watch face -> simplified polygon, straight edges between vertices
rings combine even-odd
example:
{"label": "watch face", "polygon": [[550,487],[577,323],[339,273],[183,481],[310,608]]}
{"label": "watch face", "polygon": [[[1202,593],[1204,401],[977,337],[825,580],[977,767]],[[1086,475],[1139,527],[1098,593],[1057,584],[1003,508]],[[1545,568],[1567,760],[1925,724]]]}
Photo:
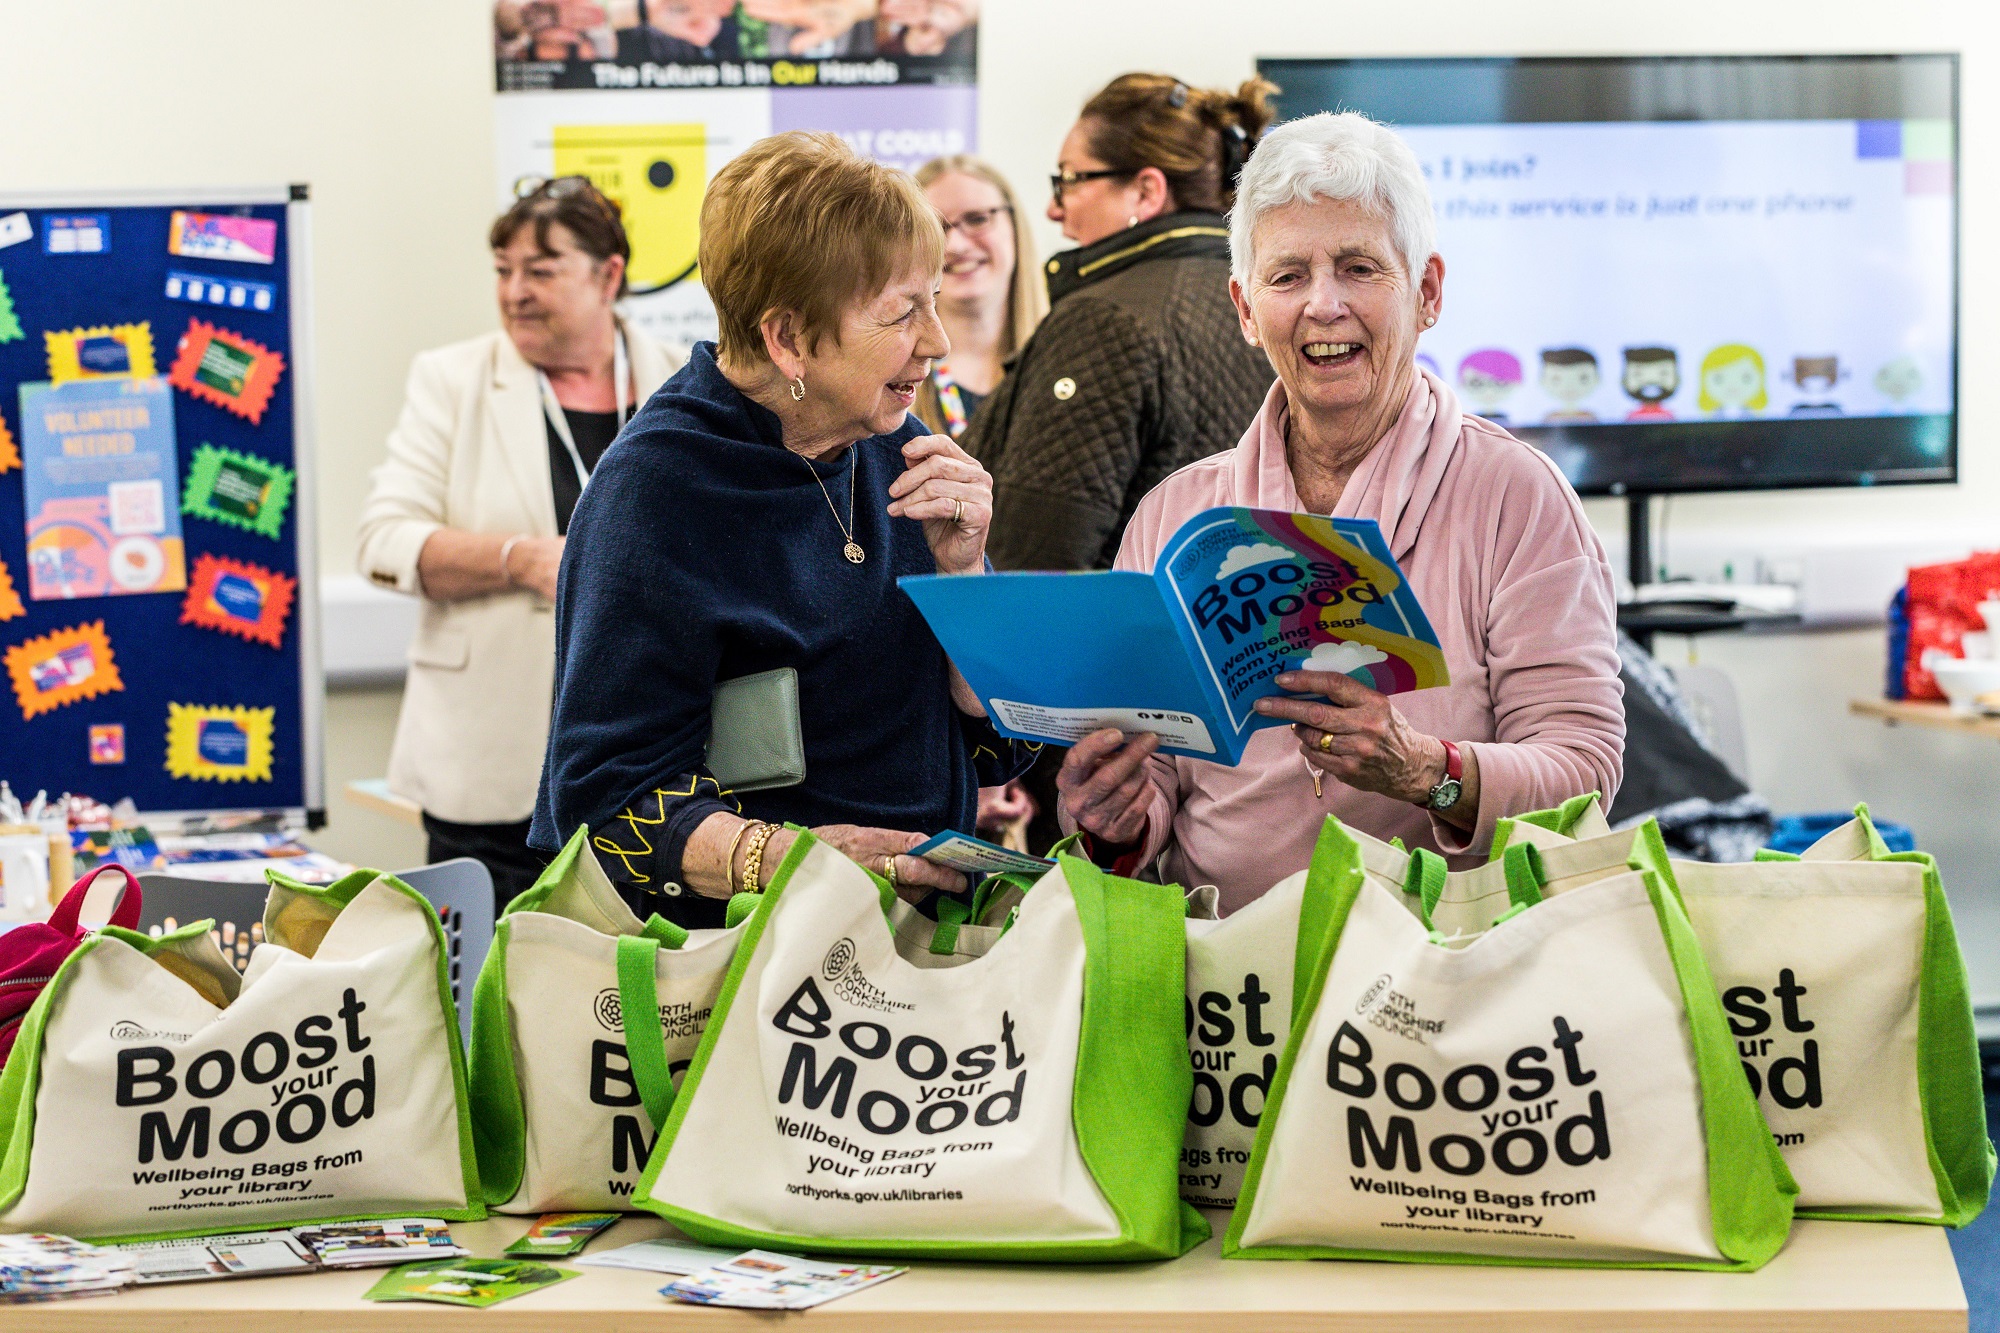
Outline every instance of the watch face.
{"label": "watch face", "polygon": [[1430,790],[1429,808],[1441,811],[1451,807],[1457,803],[1461,795],[1462,785],[1459,779],[1448,778]]}

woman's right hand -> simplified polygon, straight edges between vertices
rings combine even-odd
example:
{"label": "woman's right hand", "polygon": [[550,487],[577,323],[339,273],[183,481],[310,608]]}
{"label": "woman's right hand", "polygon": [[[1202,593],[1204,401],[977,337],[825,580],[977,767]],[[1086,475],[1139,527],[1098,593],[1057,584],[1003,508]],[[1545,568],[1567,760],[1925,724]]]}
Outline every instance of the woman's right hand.
{"label": "woman's right hand", "polygon": [[1084,737],[1070,751],[1057,775],[1060,803],[1079,827],[1101,841],[1125,847],[1142,841],[1146,833],[1146,816],[1151,790],[1146,761],[1159,749],[1159,736],[1144,732],[1128,742],[1120,731],[1106,728]]}
{"label": "woman's right hand", "polygon": [[[916,902],[934,889],[961,894],[969,887],[964,875],[904,853],[926,840],[922,834],[848,825],[814,826],[812,834],[866,869],[887,879],[889,861],[894,861],[896,892],[907,901]],[[773,835],[763,857],[761,878],[767,884],[797,835],[783,829]]]}

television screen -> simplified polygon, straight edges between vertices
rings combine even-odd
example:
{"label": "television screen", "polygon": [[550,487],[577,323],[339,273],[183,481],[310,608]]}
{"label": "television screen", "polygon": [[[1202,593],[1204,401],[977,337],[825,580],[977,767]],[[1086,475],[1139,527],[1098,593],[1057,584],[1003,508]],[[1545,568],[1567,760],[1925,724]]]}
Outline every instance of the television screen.
{"label": "television screen", "polygon": [[1454,386],[1465,405],[1546,450],[1581,492],[1596,495],[1954,480],[1955,467],[1957,59],[1954,55],[1718,58],[1262,60],[1259,69],[1281,87],[1280,117],[1351,108],[1393,125],[1417,153],[1429,182],[1446,273],[1442,316],[1419,344],[1425,364]]}

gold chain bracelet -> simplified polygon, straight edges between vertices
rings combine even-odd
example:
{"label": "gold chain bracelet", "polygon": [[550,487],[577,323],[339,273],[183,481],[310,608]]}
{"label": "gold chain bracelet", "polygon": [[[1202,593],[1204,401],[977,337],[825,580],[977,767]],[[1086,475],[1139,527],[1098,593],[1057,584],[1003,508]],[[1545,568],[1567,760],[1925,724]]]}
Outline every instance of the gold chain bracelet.
{"label": "gold chain bracelet", "polygon": [[763,855],[766,845],[779,826],[773,823],[760,823],[755,832],[750,835],[746,857],[744,880],[745,892],[762,892],[761,876]]}

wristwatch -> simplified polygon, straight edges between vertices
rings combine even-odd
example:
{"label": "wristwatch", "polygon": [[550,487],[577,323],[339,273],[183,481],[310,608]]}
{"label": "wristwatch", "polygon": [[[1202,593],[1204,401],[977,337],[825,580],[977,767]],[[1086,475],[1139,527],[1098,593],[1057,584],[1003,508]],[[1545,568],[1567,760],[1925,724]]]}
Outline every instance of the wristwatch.
{"label": "wristwatch", "polygon": [[1443,811],[1457,804],[1462,793],[1462,759],[1458,747],[1450,741],[1441,741],[1446,754],[1446,773],[1444,779],[1430,789],[1425,799],[1418,803],[1431,811]]}

